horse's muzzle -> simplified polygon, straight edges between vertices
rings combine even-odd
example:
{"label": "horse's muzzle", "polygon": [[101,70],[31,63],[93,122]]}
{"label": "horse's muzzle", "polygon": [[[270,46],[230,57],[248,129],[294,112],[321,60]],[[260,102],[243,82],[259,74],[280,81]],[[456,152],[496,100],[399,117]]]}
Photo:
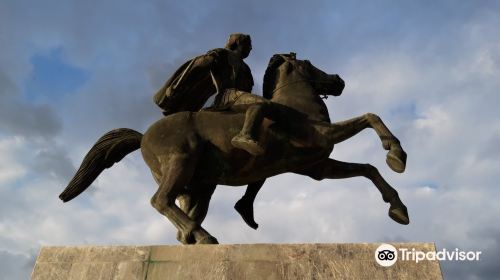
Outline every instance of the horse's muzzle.
{"label": "horse's muzzle", "polygon": [[343,79],[338,75],[336,74],[332,74],[334,75],[330,75],[330,80],[331,78],[332,83],[329,94],[332,95],[337,96],[341,95],[342,92],[345,87],[345,83]]}

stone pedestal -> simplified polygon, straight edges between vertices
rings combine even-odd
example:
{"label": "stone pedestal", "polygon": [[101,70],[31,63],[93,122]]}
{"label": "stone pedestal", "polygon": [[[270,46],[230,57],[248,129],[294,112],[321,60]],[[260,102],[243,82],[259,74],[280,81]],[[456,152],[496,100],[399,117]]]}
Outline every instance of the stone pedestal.
{"label": "stone pedestal", "polygon": [[[32,280],[68,280],[73,279],[116,280],[205,279],[259,279],[428,279],[442,279],[439,261],[405,261],[399,260],[393,265],[389,267],[380,266],[375,260],[375,251],[380,244],[372,243],[357,243],[355,244],[269,244],[170,246],[100,246],[64,247],[42,247],[36,262],[32,276]],[[397,248],[407,248],[425,252],[436,251],[433,243],[390,243]]]}

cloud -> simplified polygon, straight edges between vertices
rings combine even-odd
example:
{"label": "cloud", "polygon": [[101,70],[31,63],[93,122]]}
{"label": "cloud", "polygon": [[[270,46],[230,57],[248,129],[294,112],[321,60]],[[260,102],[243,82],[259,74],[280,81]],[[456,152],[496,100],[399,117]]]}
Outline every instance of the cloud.
{"label": "cloud", "polygon": [[7,104],[0,107],[0,115],[2,128],[17,135],[21,135],[29,137],[50,137],[60,131],[61,127],[57,118],[51,109],[47,106],[32,106],[13,100],[2,100],[2,104]]}
{"label": "cloud", "polygon": [[15,158],[20,149],[23,144],[23,140],[20,138],[15,138],[11,139],[0,139],[0,157],[2,160],[0,163],[0,185],[3,188],[9,183],[25,175],[27,171],[23,165],[23,164],[16,162]]}
{"label": "cloud", "polygon": [[60,131],[61,125],[56,115],[50,107],[45,105],[33,105],[23,101],[19,97],[20,93],[18,88],[15,83],[8,78],[0,68],[0,129],[16,135],[31,137],[40,137],[45,138],[50,137]]}
{"label": "cloud", "polygon": [[45,147],[37,152],[34,158],[34,163],[32,167],[33,171],[39,174],[44,174],[56,178],[60,179],[62,181],[69,181],[72,177],[76,171],[76,169],[67,155],[66,151],[56,146],[49,146]]}

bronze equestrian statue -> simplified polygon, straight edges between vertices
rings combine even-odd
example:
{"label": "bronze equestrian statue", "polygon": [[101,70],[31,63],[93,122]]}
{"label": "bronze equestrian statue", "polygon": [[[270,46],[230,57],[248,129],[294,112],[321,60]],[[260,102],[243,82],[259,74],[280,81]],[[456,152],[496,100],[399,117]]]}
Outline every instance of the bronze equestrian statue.
{"label": "bronze equestrian statue", "polygon": [[[236,33],[230,35],[224,48],[213,49],[204,54],[187,61],[169,78],[165,84],[154,96],[154,102],[163,110],[163,114],[167,115],[182,111],[190,111],[195,112],[200,110],[210,96],[217,94],[211,109],[216,110],[230,109],[235,110],[242,109],[246,111],[245,122],[239,134],[232,138],[231,143],[234,147],[242,149],[255,156],[259,156],[264,153],[264,149],[258,140],[262,122],[265,117],[275,122],[288,121],[284,119],[279,119],[285,115],[279,113],[280,109],[263,97],[250,93],[254,84],[250,69],[244,60],[249,54],[252,48],[251,37],[246,34]],[[253,203],[257,194],[266,180],[249,183],[244,196],[236,203],[234,207],[248,225],[256,230],[258,226],[254,219],[253,208]]]}
{"label": "bronze equestrian statue", "polygon": [[[131,152],[140,148],[145,161],[150,168],[159,188],[151,200],[152,205],[178,228],[178,240],[184,244],[216,244],[217,240],[200,225],[207,214],[210,198],[217,184],[240,186],[264,180],[269,177],[288,172],[305,175],[317,180],[345,178],[363,176],[371,180],[381,193],[383,200],[390,204],[389,216],[398,223],[409,224],[409,219],[406,206],[402,203],[396,190],[389,185],[373,165],[342,162],[329,158],[335,144],[343,141],[370,127],[376,131],[384,149],[388,150],[386,162],[395,172],[404,172],[407,157],[398,140],[375,114],[368,113],[352,119],[330,124],[327,108],[320,95],[340,95],[344,86],[343,82],[338,75],[329,75],[313,66],[309,61],[296,59],[294,55],[273,55],[264,76],[263,95],[269,97],[272,105],[280,115],[277,121],[266,120],[261,124],[258,142],[266,151],[257,157],[232,145],[231,140],[241,132],[246,116],[245,106],[251,107],[253,104],[230,107],[223,110],[203,110],[198,112],[184,111],[168,115],[154,123],[144,134],[125,128],[112,130],[100,138],[85,157],[78,171],[60,197],[66,203],[85,190],[103,170],[110,167]],[[177,198],[181,202],[179,207],[174,203]]]}

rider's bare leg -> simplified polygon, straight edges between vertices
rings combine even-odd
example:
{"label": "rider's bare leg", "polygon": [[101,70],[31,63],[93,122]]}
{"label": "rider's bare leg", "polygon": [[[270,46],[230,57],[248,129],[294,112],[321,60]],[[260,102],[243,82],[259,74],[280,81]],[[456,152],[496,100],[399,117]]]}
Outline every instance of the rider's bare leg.
{"label": "rider's bare leg", "polygon": [[264,118],[269,115],[269,106],[265,103],[258,104],[252,105],[246,110],[245,121],[242,129],[239,134],[234,137],[231,142],[235,147],[246,150],[251,154],[256,156],[264,154],[265,149],[258,143],[259,133],[260,127]]}
{"label": "rider's bare leg", "polygon": [[234,146],[243,149],[256,156],[264,153],[264,149],[260,144],[258,140],[261,133],[260,129],[264,118],[266,118],[281,125],[287,125],[291,118],[296,118],[299,114],[301,119],[303,117],[301,114],[288,107],[278,104],[272,102],[259,96],[254,95],[249,93],[245,93],[237,100],[234,105],[235,109],[238,105],[246,105],[251,104],[246,110],[245,121],[242,129],[239,134],[234,137],[231,142]]}
{"label": "rider's bare leg", "polygon": [[257,194],[261,188],[265,181],[266,180],[254,182],[248,185],[245,193],[242,198],[236,202],[234,207],[241,216],[247,225],[254,229],[258,229],[258,225],[255,221],[254,218],[253,205]]}
{"label": "rider's bare leg", "polygon": [[384,201],[390,203],[389,216],[395,221],[401,224],[409,224],[409,219],[407,209],[405,205],[401,201],[396,190],[389,185],[374,166],[368,164],[348,163],[331,159],[327,159],[305,170],[298,171],[296,173],[309,176],[315,180],[332,179],[340,179],[361,176],[370,179],[380,192]]}
{"label": "rider's bare leg", "polygon": [[245,121],[242,129],[239,134],[234,137],[231,142],[235,147],[245,150],[255,156],[262,155],[264,152],[264,148],[258,143],[260,127],[264,118],[272,114],[270,107],[270,101],[259,96],[241,91],[237,91],[235,92],[230,92],[237,98],[231,98],[235,102],[231,105],[235,108],[243,106],[247,106],[245,114]]}
{"label": "rider's bare leg", "polygon": [[330,124],[317,124],[315,126],[320,135],[327,136],[326,141],[327,139],[329,145],[333,145],[341,142],[355,135],[366,128],[373,128],[381,140],[383,148],[389,151],[387,155],[386,161],[390,168],[396,172],[400,173],[404,172],[405,168],[407,155],[402,148],[400,142],[391,132],[377,115],[370,113],[368,113],[361,116],[347,120]]}

